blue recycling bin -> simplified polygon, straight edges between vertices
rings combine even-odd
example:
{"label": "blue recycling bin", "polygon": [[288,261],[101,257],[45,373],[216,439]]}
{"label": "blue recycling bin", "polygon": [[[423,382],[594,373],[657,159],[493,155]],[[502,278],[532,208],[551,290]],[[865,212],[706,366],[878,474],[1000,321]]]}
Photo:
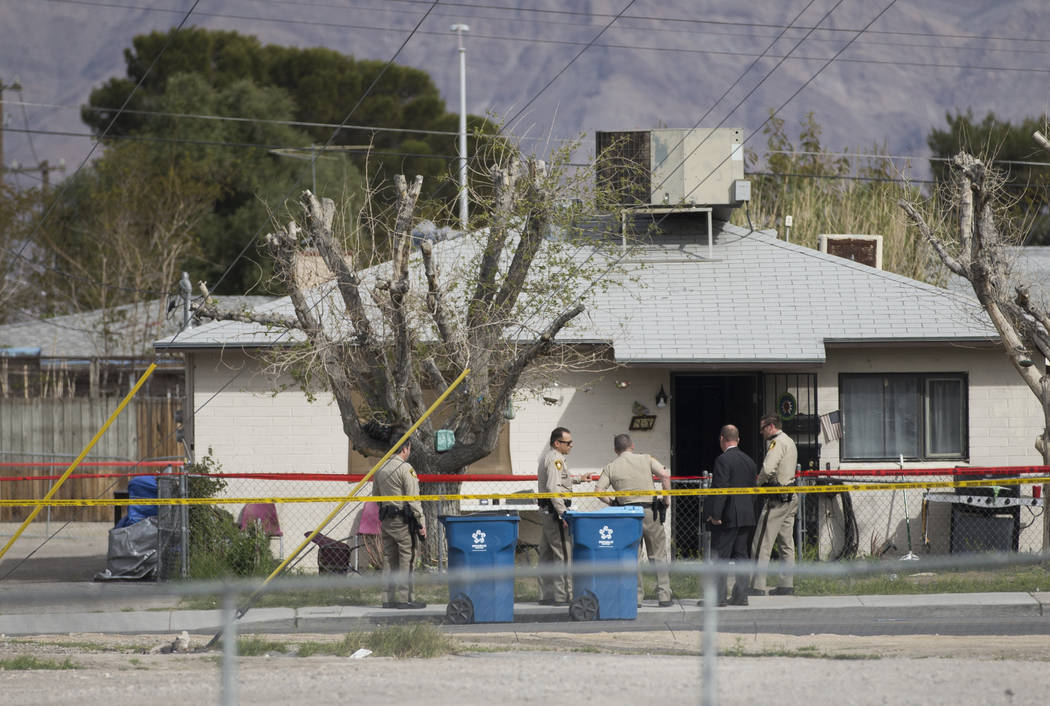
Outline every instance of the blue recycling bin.
{"label": "blue recycling bin", "polygon": [[570,617],[575,620],[634,620],[637,616],[637,557],[645,509],[639,506],[613,506],[599,511],[587,512],[568,510],[564,516],[569,524],[572,536],[574,568],[590,562],[610,562],[632,565],[635,569],[619,575],[586,575],[573,578],[573,599],[570,605]]}
{"label": "blue recycling bin", "polygon": [[[477,514],[458,516],[443,516],[439,518],[445,527],[448,549],[448,566],[451,571],[459,569],[514,568],[519,516],[511,514]],[[450,599],[446,611],[447,620],[454,624],[513,621],[514,585],[513,574],[504,578],[450,581],[449,588]]]}

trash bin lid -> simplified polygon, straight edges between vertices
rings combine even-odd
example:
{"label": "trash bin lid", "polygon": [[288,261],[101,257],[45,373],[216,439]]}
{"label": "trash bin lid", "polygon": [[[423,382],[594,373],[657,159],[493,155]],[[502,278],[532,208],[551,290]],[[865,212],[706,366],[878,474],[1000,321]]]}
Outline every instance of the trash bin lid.
{"label": "trash bin lid", "polygon": [[638,505],[630,505],[626,506],[609,506],[605,508],[593,511],[566,510],[565,515],[573,517],[596,517],[612,515],[622,517],[644,516],[645,508]]}
{"label": "trash bin lid", "polygon": [[519,522],[520,518],[517,514],[511,513],[505,513],[487,512],[482,513],[463,515],[443,515],[438,518],[442,523],[471,522],[479,522],[506,521]]}

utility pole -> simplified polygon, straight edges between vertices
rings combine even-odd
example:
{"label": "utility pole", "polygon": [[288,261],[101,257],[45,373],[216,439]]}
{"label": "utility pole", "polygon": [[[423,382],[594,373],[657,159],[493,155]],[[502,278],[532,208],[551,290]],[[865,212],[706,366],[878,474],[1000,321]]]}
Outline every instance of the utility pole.
{"label": "utility pole", "polygon": [[460,215],[461,227],[465,232],[468,227],[468,201],[467,168],[466,108],[466,77],[465,48],[463,44],[463,32],[469,31],[469,26],[463,23],[451,24],[450,31],[457,33],[458,41],[460,92],[459,130],[459,171],[460,193]]}
{"label": "utility pole", "polygon": [[0,180],[2,180],[2,175],[4,171],[3,150],[3,134],[6,123],[6,117],[3,106],[3,91],[7,89],[18,90],[20,91],[22,87],[17,75],[12,83],[7,84],[0,78]]}
{"label": "utility pole", "polygon": [[58,165],[54,166],[50,165],[49,160],[42,160],[36,167],[23,167],[17,161],[13,161],[11,167],[5,171],[15,174],[24,174],[40,172],[42,179],[42,185],[43,193],[46,194],[50,187],[50,173],[54,171],[59,171],[64,172],[66,167],[64,159],[60,159]]}

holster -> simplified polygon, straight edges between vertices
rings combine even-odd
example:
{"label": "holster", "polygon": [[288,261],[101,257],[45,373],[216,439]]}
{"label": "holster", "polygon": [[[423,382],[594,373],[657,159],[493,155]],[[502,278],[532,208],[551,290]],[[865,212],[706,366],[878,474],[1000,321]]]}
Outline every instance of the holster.
{"label": "holster", "polygon": [[[557,514],[551,499],[544,498],[537,501],[540,509],[552,514]],[[565,499],[564,503],[567,508],[571,507],[571,499]]]}
{"label": "holster", "polygon": [[652,501],[652,510],[654,518],[658,520],[658,522],[662,524],[666,522],[667,506],[662,501],[662,497],[654,497]]}
{"label": "holster", "polygon": [[408,526],[410,533],[415,537],[422,527],[415,515],[407,505],[405,505],[401,513],[405,522]]}

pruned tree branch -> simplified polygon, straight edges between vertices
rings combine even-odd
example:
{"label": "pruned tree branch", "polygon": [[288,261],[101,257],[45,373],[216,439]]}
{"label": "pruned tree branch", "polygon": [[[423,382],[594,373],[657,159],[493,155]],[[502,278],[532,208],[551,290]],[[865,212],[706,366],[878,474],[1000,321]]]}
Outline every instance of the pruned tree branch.
{"label": "pruned tree branch", "polygon": [[[431,242],[423,240],[420,244],[425,276],[427,281],[427,301],[428,309],[434,321],[441,339],[451,350],[458,349],[455,330],[451,323],[450,316],[444,301],[444,294],[441,288],[438,269],[433,257],[433,246]],[[461,359],[455,362],[462,364]]]}
{"label": "pruned tree branch", "polygon": [[298,320],[290,317],[273,314],[261,314],[247,309],[235,310],[221,310],[204,282],[199,282],[199,288],[203,296],[202,302],[194,307],[193,311],[196,316],[206,319],[236,321],[244,323],[256,323],[264,326],[282,329],[299,329]]}
{"label": "pruned tree branch", "polygon": [[518,176],[518,162],[514,159],[509,168],[505,169],[494,166],[491,170],[491,177],[494,193],[493,198],[492,221],[479,266],[476,287],[468,307],[468,324],[470,328],[476,328],[484,311],[489,307],[496,292],[495,278],[498,271],[498,264],[507,240],[507,230],[513,206],[514,191]]}
{"label": "pruned tree branch", "polygon": [[967,269],[948,252],[943,242],[935,235],[930,227],[912,204],[902,199],[898,203],[921,234],[934,249],[946,267],[954,273],[962,277],[967,277]]}
{"label": "pruned tree branch", "polygon": [[1050,142],[1040,131],[1036,131],[1032,134],[1037,143],[1045,149],[1045,150],[1050,151]]}

